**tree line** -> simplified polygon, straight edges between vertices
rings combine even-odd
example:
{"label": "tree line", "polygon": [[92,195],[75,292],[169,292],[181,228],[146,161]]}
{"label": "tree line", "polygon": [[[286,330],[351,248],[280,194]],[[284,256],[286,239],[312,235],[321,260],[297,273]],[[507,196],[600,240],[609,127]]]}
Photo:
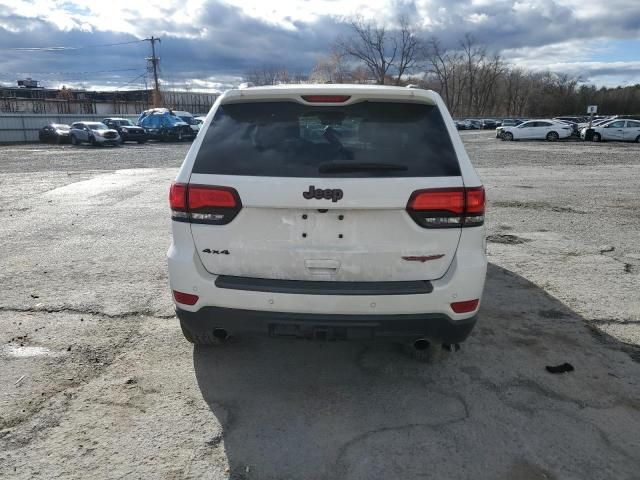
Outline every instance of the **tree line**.
{"label": "tree line", "polygon": [[327,54],[319,58],[311,72],[292,73],[283,65],[264,65],[246,72],[243,78],[256,85],[273,85],[283,83],[363,83],[385,85],[413,85],[438,91],[454,117],[550,117],[560,115],[585,115],[587,105],[597,105],[601,114],[640,114],[640,85],[609,88],[585,84],[579,77],[548,71],[533,71],[511,64],[498,53],[489,51],[487,47],[477,42],[472,35],[467,34],[453,47],[447,47],[436,37],[425,38],[420,31],[405,18],[399,18],[395,28],[356,16],[348,24],[350,34],[336,38]]}

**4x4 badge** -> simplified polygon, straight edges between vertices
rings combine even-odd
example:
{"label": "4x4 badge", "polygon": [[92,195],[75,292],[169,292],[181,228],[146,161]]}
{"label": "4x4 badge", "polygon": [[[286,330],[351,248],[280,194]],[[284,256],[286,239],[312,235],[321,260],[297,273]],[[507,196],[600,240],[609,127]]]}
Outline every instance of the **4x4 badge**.
{"label": "4x4 badge", "polygon": [[331,199],[334,203],[343,198],[343,191],[340,189],[317,189],[312,184],[307,192],[303,192],[303,197],[306,199]]}

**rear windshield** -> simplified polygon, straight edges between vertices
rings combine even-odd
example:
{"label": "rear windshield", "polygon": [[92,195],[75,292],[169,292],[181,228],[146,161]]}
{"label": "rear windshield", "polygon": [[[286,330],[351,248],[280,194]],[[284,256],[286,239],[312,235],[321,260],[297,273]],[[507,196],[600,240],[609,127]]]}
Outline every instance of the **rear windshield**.
{"label": "rear windshield", "polygon": [[232,175],[294,177],[414,177],[459,176],[460,171],[455,152],[440,112],[436,106],[413,103],[366,102],[341,107],[307,106],[292,102],[258,102],[220,105],[204,138],[195,161],[193,173]]}

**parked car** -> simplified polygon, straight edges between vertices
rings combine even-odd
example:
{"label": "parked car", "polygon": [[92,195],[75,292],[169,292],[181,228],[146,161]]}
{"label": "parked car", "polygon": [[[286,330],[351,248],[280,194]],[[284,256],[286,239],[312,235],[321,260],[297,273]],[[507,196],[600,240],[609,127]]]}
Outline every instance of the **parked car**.
{"label": "parked car", "polygon": [[491,119],[484,119],[482,120],[481,121],[481,128],[484,129],[494,129],[497,127],[497,123],[495,120]]}
{"label": "parked car", "polygon": [[206,116],[197,116],[199,117],[195,117],[194,119],[198,125],[199,127],[199,129],[203,127],[202,126],[206,119]]}
{"label": "parked car", "polygon": [[467,129],[480,129],[482,128],[482,124],[480,120],[470,119],[463,120]]}
{"label": "parked car", "polygon": [[200,128],[200,126],[195,117],[191,113],[184,111],[175,111],[174,109],[173,114],[181,119],[190,126],[191,129],[197,134]]}
{"label": "parked car", "polygon": [[65,124],[58,124],[52,123],[47,125],[39,130],[39,141],[44,143],[48,143],[52,142],[60,144],[61,143],[65,143],[69,141],[69,136],[70,126]]}
{"label": "parked car", "polygon": [[502,127],[502,131],[501,138],[508,141],[512,140],[529,139],[535,139],[553,141],[565,138],[570,137],[572,133],[572,128],[563,123],[548,119],[541,120],[532,120],[524,122],[517,126]]}
{"label": "parked car", "polygon": [[78,145],[82,143],[89,143],[95,146],[102,145],[116,145],[121,143],[120,137],[117,131],[109,128],[101,122],[94,122],[77,122],[72,124],[70,131],[70,140],[73,145]]}
{"label": "parked car", "polygon": [[164,112],[155,112],[146,116],[141,120],[139,125],[144,128],[149,139],[165,141],[175,140],[178,141],[195,138],[196,133],[188,124],[178,117],[166,111]]}
{"label": "parked car", "polygon": [[[598,126],[592,127],[593,131],[592,140],[596,142],[603,141],[623,141],[636,142],[640,143],[640,120],[632,120],[620,119],[604,123]],[[586,136],[587,127],[580,132],[580,137],[584,140]]]}
{"label": "parked car", "polygon": [[518,119],[503,119],[500,125],[496,127],[496,138],[500,138],[501,135],[504,127],[511,126],[515,126],[519,125],[524,122],[523,121]]}
{"label": "parked car", "polygon": [[465,121],[456,120],[454,122],[456,126],[457,130],[466,130],[467,128]]}
{"label": "parked car", "polygon": [[129,141],[134,141],[140,144],[145,143],[148,137],[143,127],[137,126],[127,119],[121,118],[105,118],[102,123],[103,123],[109,128],[115,130],[119,133],[122,143]]}
{"label": "parked car", "polygon": [[567,120],[563,120],[553,119],[571,127],[572,131],[572,135],[579,136],[580,131],[577,123]]}
{"label": "parked car", "polygon": [[472,166],[444,103],[436,92],[398,87],[323,85],[285,85],[225,91],[216,104],[213,120],[200,135],[202,141],[189,151],[170,192],[173,238],[168,254],[170,286],[183,333],[189,341],[201,344],[215,343],[236,335],[296,336],[320,339],[379,338],[405,340],[420,352],[431,345],[456,344],[465,339],[475,324],[486,273],[483,185]]}

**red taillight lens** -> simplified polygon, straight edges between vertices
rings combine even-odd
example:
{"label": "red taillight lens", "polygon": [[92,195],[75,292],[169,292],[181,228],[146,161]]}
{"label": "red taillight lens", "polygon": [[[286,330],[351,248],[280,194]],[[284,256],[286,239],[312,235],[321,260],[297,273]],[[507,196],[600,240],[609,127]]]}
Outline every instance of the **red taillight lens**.
{"label": "red taillight lens", "polygon": [[188,206],[190,211],[206,208],[235,208],[237,205],[235,190],[224,187],[215,187],[195,185],[190,185],[188,191]]}
{"label": "red taillight lens", "polygon": [[194,305],[198,301],[199,297],[196,295],[186,293],[173,290],[173,295],[176,302],[186,305]]}
{"label": "red taillight lens", "polygon": [[240,212],[242,205],[238,194],[235,188],[203,185],[191,185],[172,183],[170,190],[169,197],[173,220],[185,222],[221,225],[229,223]]}
{"label": "red taillight lens", "polygon": [[185,184],[175,183],[175,182],[171,184],[169,195],[169,201],[171,210],[186,211],[186,197],[187,187]]}
{"label": "red taillight lens", "polygon": [[454,312],[458,314],[471,312],[475,311],[478,307],[479,303],[479,299],[473,299],[475,300],[470,300],[451,303],[451,307]]}
{"label": "red taillight lens", "polygon": [[475,187],[471,188],[466,188],[466,211],[467,215],[484,215],[485,209],[485,194],[484,187]]}
{"label": "red taillight lens", "polygon": [[407,205],[407,212],[418,224],[426,228],[442,228],[468,226],[478,226],[483,224],[484,220],[485,196],[483,187],[474,187],[470,188],[458,187],[454,188],[428,189],[415,191],[411,196]]}
{"label": "red taillight lens", "polygon": [[345,95],[303,95],[302,97],[306,102],[313,103],[344,103],[352,97]]}
{"label": "red taillight lens", "polygon": [[462,189],[433,189],[414,192],[409,202],[408,208],[417,211],[445,211],[460,215],[464,212],[464,193]]}

